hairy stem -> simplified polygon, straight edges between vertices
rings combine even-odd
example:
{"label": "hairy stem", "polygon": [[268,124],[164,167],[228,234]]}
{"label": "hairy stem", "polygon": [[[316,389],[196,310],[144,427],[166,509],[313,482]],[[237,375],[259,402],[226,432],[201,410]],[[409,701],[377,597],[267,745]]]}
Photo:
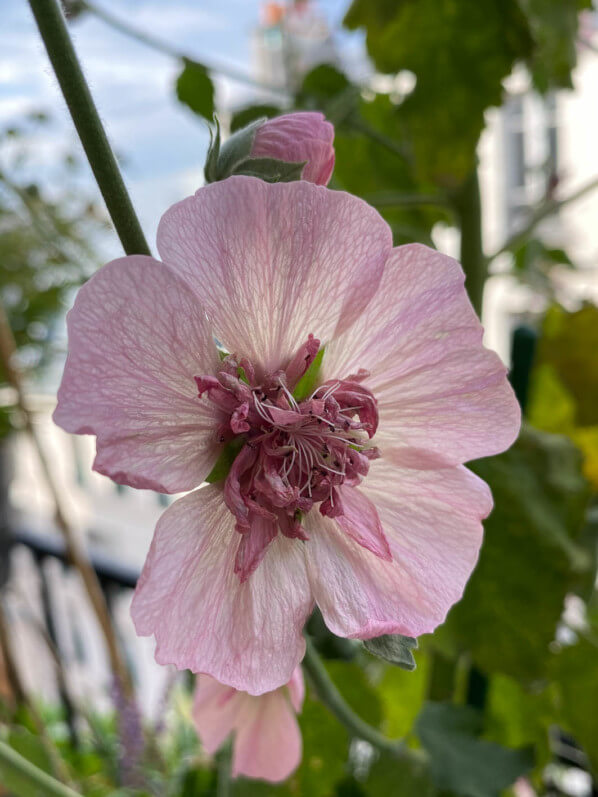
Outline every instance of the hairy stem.
{"label": "hairy stem", "polygon": [[398,758],[416,758],[416,753],[407,748],[403,740],[393,740],[389,739],[358,716],[345,701],[332,681],[311,640],[306,637],[306,653],[302,665],[321,701],[346,728],[352,736],[363,739],[382,752],[388,753]]}
{"label": "hairy stem", "polygon": [[67,513],[63,507],[60,489],[55,477],[55,470],[46,454],[37,428],[33,421],[32,414],[28,407],[21,374],[16,364],[16,344],[3,306],[0,301],[0,362],[9,383],[15,390],[17,397],[17,404],[23,416],[25,428],[31,439],[35,448],[51,495],[55,505],[55,522],[64,538],[68,555],[75,568],[79,573],[97,618],[106,643],[110,663],[115,677],[127,694],[132,694],[132,685],[128,669],[123,658],[102,590],[96,574],[68,519]]}
{"label": "hairy stem", "polygon": [[79,793],[59,782],[16,752],[12,747],[0,740],[0,769],[11,772],[21,780],[27,782],[33,790],[32,794],[42,794],[48,797],[82,797]]}
{"label": "hairy stem", "polygon": [[69,35],[64,17],[58,0],[29,0],[31,8],[50,60],[88,160],[126,254],[151,254],[132,204],[115,158],[110,146]]}

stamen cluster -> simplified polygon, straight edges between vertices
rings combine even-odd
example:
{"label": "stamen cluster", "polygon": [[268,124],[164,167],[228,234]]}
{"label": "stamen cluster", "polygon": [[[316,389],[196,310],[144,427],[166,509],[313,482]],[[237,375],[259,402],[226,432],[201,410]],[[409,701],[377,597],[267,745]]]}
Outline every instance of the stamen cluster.
{"label": "stamen cluster", "polygon": [[[368,472],[370,460],[379,456],[378,450],[367,443],[377,429],[378,417],[375,397],[359,382],[368,375],[363,371],[344,380],[328,381],[316,388],[309,397],[299,401],[292,393],[292,388],[314,359],[320,342],[310,336],[286,370],[258,378],[252,363],[226,355],[219,375],[196,377],[200,397],[205,395],[223,411],[224,419],[218,430],[220,443],[233,443],[237,438],[242,445],[225,480],[224,495],[226,504],[236,518],[236,530],[245,535],[259,527],[263,547],[280,531],[289,538],[309,539],[302,525],[302,518],[318,503],[321,514],[333,517],[344,514],[339,488],[342,484],[357,485]],[[242,562],[238,564],[237,571],[246,576],[250,573]]]}

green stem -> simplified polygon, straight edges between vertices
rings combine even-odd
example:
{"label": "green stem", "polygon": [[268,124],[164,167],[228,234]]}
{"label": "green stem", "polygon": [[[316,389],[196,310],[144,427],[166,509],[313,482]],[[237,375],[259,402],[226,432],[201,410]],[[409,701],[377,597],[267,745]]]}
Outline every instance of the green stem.
{"label": "green stem", "polygon": [[461,251],[460,255],[461,263],[466,276],[466,286],[471,301],[476,312],[481,315],[484,285],[487,277],[487,261],[483,254],[482,237],[482,225],[480,191],[477,170],[474,169],[454,197],[454,204],[458,219],[461,232]]}
{"label": "green stem", "polygon": [[560,200],[550,199],[546,199],[535,208],[525,226],[510,237],[493,253],[487,257],[487,261],[490,262],[504,252],[522,245],[526,241],[537,225],[547,217],[560,211],[563,207],[580,199],[594,190],[598,189],[598,178],[594,177],[570,195]]}
{"label": "green stem", "polygon": [[232,744],[230,739],[223,748],[219,752],[217,756],[217,797],[229,797],[230,793],[231,781]]}
{"label": "green stem", "polygon": [[50,60],[92,170],[126,254],[151,254],[136,215],[113,153],[111,149],[70,38],[62,11],[58,0],[29,0],[31,8]]}
{"label": "green stem", "polygon": [[306,637],[306,653],[302,665],[321,701],[346,728],[352,736],[363,739],[379,750],[399,758],[410,758],[416,756],[413,751],[407,749],[403,740],[391,740],[367,723],[352,710],[345,701],[332,681],[311,640]]}
{"label": "green stem", "polygon": [[0,770],[7,771],[24,781],[39,793],[49,797],[81,797],[81,795],[58,781],[23,757],[7,744],[0,740]]}

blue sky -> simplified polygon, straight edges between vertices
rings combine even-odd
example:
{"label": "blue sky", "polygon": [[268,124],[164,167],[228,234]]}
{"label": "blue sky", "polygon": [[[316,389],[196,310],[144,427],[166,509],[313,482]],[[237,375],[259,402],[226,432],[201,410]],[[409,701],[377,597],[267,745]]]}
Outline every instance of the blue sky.
{"label": "blue sky", "polygon": [[[122,158],[124,174],[149,239],[153,241],[159,217],[168,206],[199,186],[208,138],[206,130],[198,119],[177,103],[172,87],[179,67],[177,62],[125,37],[89,14],[71,25],[71,33],[113,147]],[[27,110],[51,110],[55,122],[36,143],[34,157],[41,179],[51,184],[53,163],[58,153],[78,147],[76,137],[25,0],[2,0],[3,25],[0,30],[0,126],[17,122]],[[202,60],[224,62],[248,74],[251,69],[250,35],[258,21],[260,4],[255,0],[98,0],[98,4],[155,36],[159,36]],[[350,60],[362,51],[362,36],[341,31],[339,26],[350,0],[321,0],[319,6],[329,22],[341,49]],[[220,78],[217,84],[218,94],[226,104],[241,105],[250,100],[247,88]],[[96,191],[89,175],[85,190]],[[113,253],[118,254],[116,241]]]}

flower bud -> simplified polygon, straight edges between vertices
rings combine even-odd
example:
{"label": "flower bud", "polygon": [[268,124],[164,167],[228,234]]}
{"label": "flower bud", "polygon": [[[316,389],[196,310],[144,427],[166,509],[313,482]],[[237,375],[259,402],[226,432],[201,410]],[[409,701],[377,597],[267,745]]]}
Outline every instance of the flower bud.
{"label": "flower bud", "polygon": [[218,124],[208,155],[205,170],[206,182],[213,182],[224,179],[232,175],[249,175],[258,177],[268,182],[287,182],[297,180],[305,180],[321,185],[326,185],[332,173],[335,155],[333,146],[334,126],[320,112],[297,112],[270,119],[260,119],[236,132],[221,146]]}

